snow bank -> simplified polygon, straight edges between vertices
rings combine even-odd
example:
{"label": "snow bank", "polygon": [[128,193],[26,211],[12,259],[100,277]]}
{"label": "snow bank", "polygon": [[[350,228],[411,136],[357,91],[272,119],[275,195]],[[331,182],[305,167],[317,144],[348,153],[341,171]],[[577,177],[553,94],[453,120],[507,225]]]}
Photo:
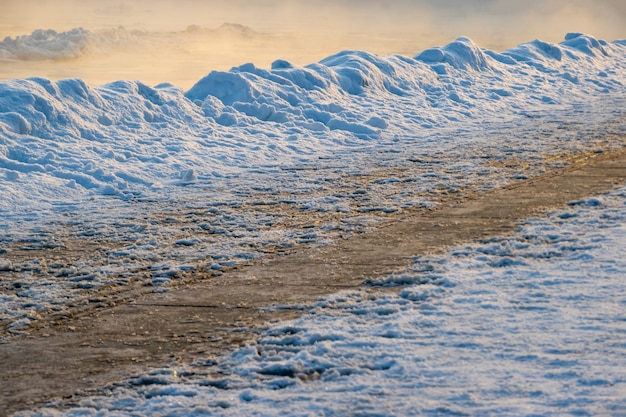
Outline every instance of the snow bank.
{"label": "snow bank", "polygon": [[[9,80],[0,88],[0,108],[10,110],[0,113],[0,129],[4,146],[0,149],[0,169],[38,176],[52,187],[49,197],[73,194],[74,190],[64,192],[64,188],[86,190],[98,190],[107,194],[123,194],[132,184],[153,188],[159,180],[158,165],[171,158],[177,136],[188,130],[185,122],[191,117],[201,117],[200,110],[187,101],[178,90],[167,88],[155,89],[139,82],[116,82],[97,89],[90,88],[83,81],[70,79],[54,82],[44,79]],[[150,175],[144,175],[146,166],[155,166]],[[175,138],[164,141],[156,132]],[[11,178],[23,178],[14,174]]]}
{"label": "snow bank", "polygon": [[[314,160],[323,155],[368,144],[427,135],[437,129],[474,126],[503,116],[507,118],[556,105],[564,107],[603,95],[623,97],[626,84],[624,43],[608,43],[583,34],[568,34],[564,42],[557,45],[534,41],[501,53],[481,49],[465,36],[443,47],[426,50],[413,58],[401,56],[381,56],[359,51],[345,51],[303,68],[282,60],[276,61],[270,70],[246,64],[225,72],[213,71],[186,92],[167,84],[151,87],[140,82],[120,81],[94,88],[75,78],[56,82],[39,78],[11,80],[0,84],[0,173],[3,195],[0,211],[29,210],[35,200],[44,208],[57,201],[75,201],[101,194],[129,199],[166,187],[208,181],[216,175],[294,161]],[[77,55],[88,46],[95,34],[79,29],[68,32],[38,31],[29,36],[4,40],[1,47],[6,53],[28,56]],[[246,29],[230,25],[221,30],[247,34]],[[135,35],[117,29],[109,38]]]}

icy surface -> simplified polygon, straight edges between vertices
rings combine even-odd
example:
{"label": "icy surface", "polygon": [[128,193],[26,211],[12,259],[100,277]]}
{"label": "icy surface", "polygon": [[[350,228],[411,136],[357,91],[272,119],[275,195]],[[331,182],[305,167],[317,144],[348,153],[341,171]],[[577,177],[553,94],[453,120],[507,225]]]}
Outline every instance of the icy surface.
{"label": "icy surface", "polygon": [[[187,91],[168,84],[150,86],[138,81],[119,81],[94,88],[79,79],[56,81],[41,78],[15,79],[0,84],[0,326],[16,334],[50,312],[62,314],[68,307],[95,299],[101,288],[147,287],[163,292],[193,268],[219,272],[232,265],[298,245],[318,245],[364,230],[397,211],[438,205],[449,195],[465,195],[494,188],[567,164],[567,160],[553,157],[583,151],[599,152],[623,145],[626,86],[625,42],[608,43],[583,34],[568,34],[563,44],[533,41],[502,53],[485,50],[463,37],[448,45],[423,51],[414,57],[380,56],[360,51],[345,51],[303,68],[278,59],[269,70],[246,64],[225,72],[213,71]],[[14,55],[34,48],[38,53],[79,50],[94,34],[78,30],[66,33],[44,32],[1,42]],[[76,240],[87,254],[79,259],[47,259],[44,250],[68,249]],[[238,33],[245,37],[245,28],[225,27]]]}
{"label": "icy surface", "polygon": [[[569,209],[551,213],[546,219],[530,219],[511,235],[450,249],[445,256],[418,258],[410,269],[397,273],[407,285],[394,294],[383,295],[366,291],[341,293],[317,301],[302,318],[268,327],[258,341],[225,357],[198,360],[190,366],[158,369],[109,387],[99,395],[79,399],[64,410],[63,402],[42,410],[17,414],[21,416],[90,416],[105,415],[134,416],[185,416],[432,415],[620,415],[626,412],[626,343],[626,262],[623,256],[626,238],[626,187],[614,192],[569,203]],[[383,278],[380,283],[400,281],[396,277]]]}

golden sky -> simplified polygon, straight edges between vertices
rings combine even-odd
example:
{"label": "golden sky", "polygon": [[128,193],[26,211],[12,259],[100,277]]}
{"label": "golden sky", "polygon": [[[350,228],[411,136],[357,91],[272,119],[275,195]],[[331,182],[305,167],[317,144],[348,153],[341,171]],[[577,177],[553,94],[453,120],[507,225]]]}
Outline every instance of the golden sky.
{"label": "golden sky", "polygon": [[[249,61],[267,69],[275,59],[285,59],[297,65],[310,64],[342,50],[357,49],[383,55],[395,53],[412,56],[427,48],[448,43],[460,36],[467,36],[483,47],[499,51],[536,39],[556,43],[562,41],[566,32],[583,32],[605,40],[626,39],[626,0],[268,0],[0,0],[0,39],[28,34],[37,29],[51,29],[61,32],[80,27],[95,32],[106,30],[115,32],[114,38],[126,36],[120,29],[145,32],[150,35],[134,35],[128,42],[98,38],[75,58],[69,60],[0,62],[0,79],[42,76],[54,79],[76,77],[98,84],[118,79],[138,79],[153,84],[165,81],[187,88],[211,70],[226,70]],[[191,25],[208,29],[216,28],[226,22],[244,25],[257,32],[251,37],[216,38],[208,36],[187,36],[184,31]]]}

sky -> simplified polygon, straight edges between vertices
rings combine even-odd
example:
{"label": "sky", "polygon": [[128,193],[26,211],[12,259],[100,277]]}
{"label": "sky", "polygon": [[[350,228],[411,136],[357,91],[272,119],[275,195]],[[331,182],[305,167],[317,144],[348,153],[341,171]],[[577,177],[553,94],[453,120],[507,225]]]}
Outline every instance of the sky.
{"label": "sky", "polygon": [[181,30],[192,24],[211,27],[226,22],[240,23],[261,31],[331,31],[401,32],[417,34],[445,34],[452,37],[464,35],[486,41],[490,38],[509,38],[514,42],[542,37],[546,40],[559,41],[566,31],[582,31],[607,40],[626,38],[626,3],[622,0],[407,0],[384,1],[380,0],[328,0],[314,1],[292,0],[61,0],[0,0],[0,27],[5,36],[22,34],[38,28],[67,29],[74,27],[108,27],[121,25],[144,30]]}
{"label": "sky", "polygon": [[[112,42],[102,41],[87,48],[91,52],[69,62],[0,62],[0,79],[40,76],[54,79],[79,77],[94,85],[118,79],[141,79],[149,83],[171,82],[187,89],[211,70],[224,70],[249,62],[267,68],[275,59],[285,59],[297,65],[310,64],[342,50],[365,50],[372,53],[414,56],[429,47],[447,44],[460,36],[467,36],[483,47],[499,51],[536,39],[558,44],[567,32],[583,32],[605,40],[626,39],[626,0],[397,0],[393,1],[373,0],[118,0],[0,0],[0,39],[30,34],[37,29],[52,29],[61,32],[80,27],[93,31],[110,30],[121,27],[131,31],[142,31],[159,36],[146,37],[120,45],[118,32]],[[221,40],[175,36],[193,24],[203,28],[216,28],[226,22],[242,24],[258,32],[255,38]]]}

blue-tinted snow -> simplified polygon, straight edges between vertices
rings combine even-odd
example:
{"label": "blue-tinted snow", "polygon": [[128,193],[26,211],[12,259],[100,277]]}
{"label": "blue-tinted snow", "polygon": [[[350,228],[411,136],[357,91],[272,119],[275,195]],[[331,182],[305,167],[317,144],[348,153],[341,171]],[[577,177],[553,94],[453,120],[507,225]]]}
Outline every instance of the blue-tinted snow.
{"label": "blue-tinted snow", "polygon": [[[622,145],[610,135],[623,133],[626,90],[626,43],[601,41],[587,35],[569,34],[561,45],[534,41],[500,53],[482,49],[466,37],[411,57],[376,55],[360,51],[345,51],[303,68],[278,59],[270,70],[246,64],[226,72],[212,71],[187,92],[168,84],[150,86],[138,81],[121,81],[93,87],[78,79],[55,81],[41,78],[17,79],[0,83],[0,271],[20,275],[0,302],[0,322],[17,331],[40,317],[109,284],[128,285],[128,275],[163,290],[182,271],[197,267],[218,271],[229,265],[262,256],[265,248],[324,243],[370,226],[386,215],[414,207],[433,207],[443,193],[468,193],[495,188],[543,172],[554,165],[548,156],[583,150],[603,150]],[[106,263],[69,265],[42,277],[28,271],[45,271],[50,267],[43,258],[20,264],[4,259],[5,248],[16,242],[27,248],[62,246],[61,238],[75,234],[116,248],[104,254]],[[62,43],[87,34],[78,30],[68,34],[42,33],[14,45]],[[171,222],[167,213],[176,213],[189,221],[183,231]],[[145,278],[134,271],[151,271]],[[279,205],[281,210],[262,210]]]}
{"label": "blue-tinted snow", "polygon": [[[437,204],[437,192],[484,191],[550,168],[545,156],[622,146],[610,136],[623,133],[626,85],[625,41],[605,42],[584,34],[568,34],[561,44],[533,41],[500,53],[483,49],[466,38],[407,57],[346,51],[302,68],[280,59],[267,70],[248,63],[226,72],[212,72],[187,91],[168,84],[153,86],[137,81],[120,81],[96,87],[77,79],[53,81],[37,77],[0,82],[0,273],[20,273],[16,290],[0,295],[0,318],[8,330],[25,329],[50,309],[62,310],[67,302],[79,301],[90,288],[107,285],[127,271],[148,269],[152,286],[166,286],[176,274],[205,262],[214,271],[261,254],[263,246],[324,242],[376,222],[377,215]],[[270,327],[259,341],[217,361],[200,361],[190,369],[162,369],[137,378],[101,397],[86,398],[67,415],[326,415],[497,414],[624,414],[625,352],[624,242],[625,190],[610,195],[579,201],[548,219],[530,221],[514,236],[454,249],[444,258],[420,259],[414,268],[382,281],[420,284],[403,288],[396,297],[347,292],[319,301],[303,319]],[[72,58],[120,37],[141,45],[141,33],[97,33],[77,29],[66,32],[43,31],[0,42],[0,60]],[[23,266],[3,258],[4,246],[16,242],[36,248],[60,244],[57,238],[75,234],[118,244],[105,265],[72,265],[44,278],[30,272],[48,267],[44,258]],[[249,209],[285,205],[315,220],[318,213],[337,213],[343,220],[299,229],[271,227],[281,221],[279,211]],[[205,216],[183,237],[164,222],[151,221],[156,212],[180,212],[191,218],[201,209]],[[367,184],[352,180],[371,172],[379,175]],[[407,168],[412,177],[401,177],[397,168]],[[202,376],[223,371],[221,380]],[[522,161],[508,170],[506,160]],[[49,409],[43,415],[63,414]]]}
{"label": "blue-tinted snow", "polygon": [[319,300],[299,319],[269,326],[257,341],[221,358],[199,359],[190,366],[158,369],[112,386],[95,395],[78,400],[63,410],[63,401],[52,407],[16,415],[21,416],[227,416],[464,415],[580,415],[622,415],[626,410],[626,308],[626,262],[622,254],[626,243],[626,187],[610,193],[570,203],[569,208],[551,213],[547,218],[528,220],[511,235],[450,249],[445,256],[416,259],[414,266],[387,279],[409,283],[394,296],[359,292],[344,292]]}

